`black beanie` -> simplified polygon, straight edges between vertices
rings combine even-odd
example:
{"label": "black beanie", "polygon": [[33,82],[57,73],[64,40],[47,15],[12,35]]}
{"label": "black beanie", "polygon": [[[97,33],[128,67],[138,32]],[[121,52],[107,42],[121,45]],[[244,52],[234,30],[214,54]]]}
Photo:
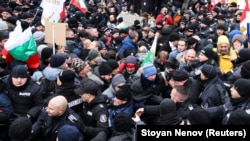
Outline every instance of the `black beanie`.
{"label": "black beanie", "polygon": [[175,69],[179,68],[180,63],[179,62],[176,58],[172,57],[169,57],[166,62],[166,66],[170,68]]}
{"label": "black beanie", "polygon": [[205,110],[199,107],[195,108],[191,111],[189,113],[188,119],[192,126],[193,125],[210,125],[211,123],[211,118],[209,112],[208,112]]}
{"label": "black beanie", "polygon": [[112,70],[114,70],[118,68],[119,66],[119,65],[116,60],[110,59],[108,60],[107,61],[108,65],[110,66]]}
{"label": "black beanie", "polygon": [[176,103],[170,99],[168,98],[166,98],[162,100],[159,107],[160,111],[160,117],[158,121],[158,124],[163,125],[178,125],[180,124],[182,120],[180,116],[178,114],[176,108]]}
{"label": "black beanie", "polygon": [[217,72],[214,66],[209,64],[204,64],[202,67],[201,71],[204,75],[206,77],[209,79],[212,79],[216,77],[217,76]]}
{"label": "black beanie", "polygon": [[248,78],[246,79],[250,78],[250,60],[247,61],[242,64],[240,75],[241,73],[242,78]]}
{"label": "black beanie", "polygon": [[133,129],[133,122],[131,118],[127,113],[121,112],[117,114],[116,114],[114,118],[114,124],[113,122],[114,128],[114,130],[118,132],[130,132],[131,130],[132,127]]}
{"label": "black beanie", "polygon": [[41,52],[41,56],[42,60],[45,60],[49,58],[49,56],[50,58],[53,53],[53,49],[50,47],[46,47],[44,48],[43,48]]}
{"label": "black beanie", "polygon": [[238,61],[243,62],[250,60],[250,49],[246,48],[242,48],[244,49],[240,49],[238,56],[237,62]]}
{"label": "black beanie", "polygon": [[186,71],[178,69],[179,70],[175,70],[172,74],[172,79],[176,81],[183,81],[188,79],[189,77],[188,73]]}
{"label": "black beanie", "polygon": [[120,88],[117,92],[116,91],[115,97],[121,100],[125,101],[129,101],[131,98],[131,94],[129,90],[129,86],[125,85],[121,87]]}
{"label": "black beanie", "polygon": [[200,22],[206,25],[210,25],[210,21],[209,18],[205,18]]}
{"label": "black beanie", "polygon": [[29,77],[29,75],[27,67],[24,65],[18,65],[14,67],[11,73],[11,76],[14,77],[20,77],[25,78]]}
{"label": "black beanie", "polygon": [[32,129],[32,124],[31,120],[26,117],[20,117],[16,119],[11,123],[11,124],[9,128],[9,132],[8,133],[12,141],[13,140],[24,140],[30,137]]}
{"label": "black beanie", "polygon": [[54,54],[51,56],[50,65],[52,68],[59,68],[64,64],[66,63],[66,58],[62,55],[56,54]]}
{"label": "black beanie", "polygon": [[209,47],[206,47],[202,48],[203,49],[199,52],[203,54],[208,58],[211,59],[215,58],[214,57],[214,53],[213,48]]}
{"label": "black beanie", "polygon": [[111,74],[113,70],[112,69],[108,64],[107,62],[102,62],[99,67],[99,73],[100,75],[104,75]]}
{"label": "black beanie", "polygon": [[76,73],[71,70],[64,70],[66,71],[62,71],[59,75],[59,78],[61,82],[74,82],[74,81],[76,75],[74,74]]}
{"label": "black beanie", "polygon": [[174,32],[172,32],[169,36],[169,41],[172,41],[170,42],[175,41],[176,41],[180,39],[180,35],[178,33]]}
{"label": "black beanie", "polygon": [[237,79],[234,83],[235,84],[233,84],[235,88],[239,94],[242,98],[247,97],[249,97],[250,96],[249,92],[250,88],[249,89],[250,84],[250,80],[249,79],[239,78],[241,79]]}

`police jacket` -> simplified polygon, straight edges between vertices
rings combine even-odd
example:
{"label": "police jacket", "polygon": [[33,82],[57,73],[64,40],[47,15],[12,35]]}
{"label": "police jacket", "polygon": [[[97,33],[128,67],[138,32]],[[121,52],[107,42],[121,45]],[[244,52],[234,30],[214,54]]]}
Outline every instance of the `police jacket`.
{"label": "police jacket", "polygon": [[107,101],[107,97],[102,95],[98,95],[89,103],[84,103],[83,107],[82,116],[83,121],[85,125],[84,124],[83,134],[84,132],[84,137],[88,138],[92,138],[96,136],[99,132],[103,131],[106,133],[108,133],[108,128],[109,126],[108,121],[109,113],[108,115],[108,110],[106,102]]}
{"label": "police jacket", "polygon": [[25,116],[28,114],[30,115],[32,119],[37,119],[37,118],[39,114],[42,103],[42,87],[40,86],[36,83],[29,77],[25,85],[20,87],[16,87],[12,84],[11,80],[11,76],[9,76],[6,81],[6,88],[13,107],[14,113],[17,116]]}
{"label": "police jacket", "polygon": [[64,125],[69,125],[76,126],[81,132],[81,128],[83,124],[81,119],[79,115],[78,115],[72,110],[68,107],[67,108],[64,114],[58,117],[55,117],[49,116],[45,109],[43,110],[39,116],[38,120],[33,124],[32,128],[34,136],[34,137],[39,134],[43,134],[42,135],[46,141],[56,141],[58,130]]}

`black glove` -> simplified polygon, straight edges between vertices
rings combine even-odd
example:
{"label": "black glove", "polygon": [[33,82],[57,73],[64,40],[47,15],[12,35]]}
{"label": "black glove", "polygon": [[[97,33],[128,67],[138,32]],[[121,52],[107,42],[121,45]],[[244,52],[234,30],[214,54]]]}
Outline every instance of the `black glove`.
{"label": "black glove", "polygon": [[80,126],[80,130],[83,134],[85,131],[85,126],[86,128],[85,124],[82,123]]}

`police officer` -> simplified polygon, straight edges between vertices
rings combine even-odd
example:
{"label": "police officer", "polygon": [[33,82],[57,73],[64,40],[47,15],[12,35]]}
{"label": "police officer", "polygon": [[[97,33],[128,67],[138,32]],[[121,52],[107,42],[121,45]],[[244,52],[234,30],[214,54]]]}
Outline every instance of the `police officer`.
{"label": "police officer", "polygon": [[48,141],[56,141],[58,131],[62,126],[67,125],[71,125],[77,127],[80,131],[83,122],[81,120],[80,116],[78,115],[72,110],[68,107],[68,103],[65,97],[60,95],[58,96],[52,97],[49,101],[47,108],[43,109],[37,121],[33,124],[32,129],[32,135],[33,139],[40,139]]}
{"label": "police officer", "polygon": [[75,89],[75,93],[81,96],[82,100],[84,104],[83,108],[82,117],[84,124],[83,128],[82,129],[84,136],[84,140],[88,140],[105,141],[107,140],[108,130],[109,125],[108,122],[108,114],[107,101],[107,97],[101,94],[97,83],[92,80],[87,78],[82,81],[82,85],[79,87]]}

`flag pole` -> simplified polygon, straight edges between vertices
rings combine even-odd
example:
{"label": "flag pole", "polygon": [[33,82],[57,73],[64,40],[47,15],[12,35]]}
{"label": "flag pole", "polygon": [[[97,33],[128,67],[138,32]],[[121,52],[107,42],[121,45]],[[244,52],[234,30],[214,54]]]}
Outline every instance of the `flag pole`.
{"label": "flag pole", "polygon": [[53,23],[52,30],[52,35],[53,49],[53,54],[55,54],[55,36],[54,25]]}
{"label": "flag pole", "polygon": [[34,16],[33,17],[33,18],[29,25],[30,27],[32,25],[40,9],[40,7],[38,7]]}

